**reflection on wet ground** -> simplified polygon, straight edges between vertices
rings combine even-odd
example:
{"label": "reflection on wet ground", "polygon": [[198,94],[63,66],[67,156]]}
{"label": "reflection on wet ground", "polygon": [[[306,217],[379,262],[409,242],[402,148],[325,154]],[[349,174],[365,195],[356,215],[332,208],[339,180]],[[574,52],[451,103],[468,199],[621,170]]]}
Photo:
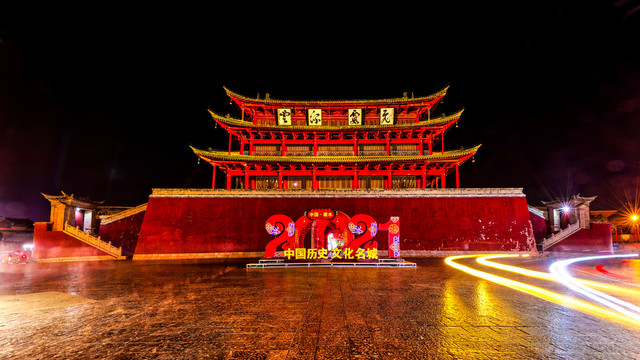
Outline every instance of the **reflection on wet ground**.
{"label": "reflection on wet ground", "polygon": [[[115,262],[0,265],[0,358],[35,359],[191,359],[195,358],[232,359],[496,359],[623,359],[639,357],[640,329],[622,325],[550,302],[467,274],[445,265],[443,259],[414,259],[417,268],[321,268],[245,269],[246,261],[154,262]],[[623,263],[619,261],[599,264],[610,273],[627,278],[617,280],[589,264],[574,270],[580,277],[638,287],[638,262]],[[558,283],[511,274],[512,279],[532,283],[567,296],[577,296]],[[505,263],[546,272],[552,259],[509,259]],[[501,270],[483,268],[488,272],[505,275]],[[628,297],[628,301],[640,302],[638,298]],[[471,259],[465,265],[477,266]]]}

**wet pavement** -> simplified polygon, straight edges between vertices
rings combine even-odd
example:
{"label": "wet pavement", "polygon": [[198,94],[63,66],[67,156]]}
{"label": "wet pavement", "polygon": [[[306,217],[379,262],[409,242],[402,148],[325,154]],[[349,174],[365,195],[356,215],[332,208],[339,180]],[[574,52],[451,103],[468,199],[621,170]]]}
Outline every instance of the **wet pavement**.
{"label": "wet pavement", "polygon": [[[154,262],[133,262],[129,261],[14,265],[0,265],[0,359],[384,359],[619,359],[640,358],[640,328],[622,325],[553,303],[470,275],[445,265],[442,258],[426,259],[408,259],[417,263],[417,268],[319,268],[245,269],[246,261]],[[637,286],[637,268],[606,266],[629,286]],[[546,272],[550,259],[516,259],[509,263]],[[527,279],[531,282],[566,295],[574,295],[560,283]],[[615,281],[593,272],[585,265],[584,276]],[[524,281],[524,276],[510,275],[515,279]]]}

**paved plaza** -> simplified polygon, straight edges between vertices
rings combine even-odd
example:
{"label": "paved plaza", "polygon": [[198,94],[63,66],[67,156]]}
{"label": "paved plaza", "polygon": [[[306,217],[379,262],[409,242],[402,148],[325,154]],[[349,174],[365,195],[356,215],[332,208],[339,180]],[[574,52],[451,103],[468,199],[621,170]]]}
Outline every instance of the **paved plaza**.
{"label": "paved plaza", "polygon": [[[0,266],[0,359],[397,359],[617,359],[640,358],[640,328],[616,323],[553,303],[473,276],[446,265],[443,258],[407,259],[418,263],[416,268],[319,268],[247,269],[244,264],[251,261],[147,262],[124,261],[11,265]],[[623,268],[618,261],[605,264],[607,269],[619,278],[599,276],[584,264],[582,276],[587,277],[638,286],[638,263]],[[530,283],[566,295],[578,297],[562,284],[510,274],[510,278]],[[553,259],[517,258],[508,263],[546,272]],[[478,267],[472,259],[465,259],[464,264]],[[505,275],[501,270],[492,270],[496,274]]]}

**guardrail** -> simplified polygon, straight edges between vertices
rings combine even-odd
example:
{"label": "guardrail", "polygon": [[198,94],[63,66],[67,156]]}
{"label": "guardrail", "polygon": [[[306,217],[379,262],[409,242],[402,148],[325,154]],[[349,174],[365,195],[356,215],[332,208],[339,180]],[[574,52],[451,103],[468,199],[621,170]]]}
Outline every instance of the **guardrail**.
{"label": "guardrail", "polygon": [[112,246],[110,242],[101,241],[100,236],[96,237],[79,229],[79,227],[74,227],[66,223],[64,227],[63,232],[81,241],[105,252],[112,256],[118,258],[122,256],[122,251],[121,247],[115,248],[117,247]]}

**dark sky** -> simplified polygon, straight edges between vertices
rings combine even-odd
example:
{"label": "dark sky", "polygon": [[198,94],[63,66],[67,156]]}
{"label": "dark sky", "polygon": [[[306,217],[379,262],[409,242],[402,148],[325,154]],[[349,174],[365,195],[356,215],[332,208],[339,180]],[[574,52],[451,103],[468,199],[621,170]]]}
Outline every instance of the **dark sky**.
{"label": "dark sky", "polygon": [[474,162],[461,167],[462,187],[523,187],[530,204],[539,205],[540,201],[574,194],[599,195],[592,207],[611,210],[637,195],[640,172],[640,1],[605,1],[595,5],[557,2],[539,2],[506,6],[479,4],[469,7],[459,3],[435,5],[420,8],[384,6],[343,10],[323,2],[322,9],[243,5],[218,8],[53,8],[17,14],[5,10],[0,17],[0,215],[48,220],[49,205],[40,192],[55,194],[61,191],[100,200],[109,205],[136,205],[146,202],[152,188],[210,187],[211,166],[197,163],[188,146],[226,148],[225,133],[215,128],[207,110],[238,115],[225,94],[222,85],[247,96],[269,93],[275,99],[370,99],[402,96],[405,91],[421,97],[451,85],[438,113],[450,113],[465,108],[459,127],[451,130],[444,140],[448,150],[483,144]]}

